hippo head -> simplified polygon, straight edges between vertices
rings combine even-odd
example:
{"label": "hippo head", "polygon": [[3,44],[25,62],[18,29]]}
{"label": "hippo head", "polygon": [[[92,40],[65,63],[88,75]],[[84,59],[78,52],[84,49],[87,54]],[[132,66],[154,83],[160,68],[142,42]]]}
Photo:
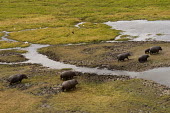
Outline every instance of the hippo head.
{"label": "hippo head", "polygon": [[27,75],[23,74],[21,74],[21,77],[24,79],[28,79]]}
{"label": "hippo head", "polygon": [[150,48],[149,48],[145,50],[145,54],[149,53],[150,52]]}
{"label": "hippo head", "polygon": [[74,83],[77,84],[78,84],[78,81],[75,79],[73,79]]}
{"label": "hippo head", "polygon": [[161,50],[162,52],[162,50],[161,46],[159,50]]}
{"label": "hippo head", "polygon": [[131,56],[131,53],[127,53],[128,56]]}

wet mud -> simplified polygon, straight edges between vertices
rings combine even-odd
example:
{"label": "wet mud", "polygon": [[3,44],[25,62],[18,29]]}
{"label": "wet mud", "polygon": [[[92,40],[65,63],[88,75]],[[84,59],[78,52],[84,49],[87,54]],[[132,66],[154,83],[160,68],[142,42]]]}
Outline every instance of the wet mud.
{"label": "wet mud", "polygon": [[[142,41],[138,42],[134,41],[129,41],[131,42],[123,42],[105,43],[93,44],[81,45],[61,46],[56,46],[48,47],[44,49],[40,49],[40,53],[46,55],[51,59],[55,60],[56,61],[63,62],[67,64],[70,64],[78,66],[89,67],[98,67],[99,69],[106,68],[110,70],[116,70],[137,71],[143,71],[155,68],[162,67],[168,67],[170,66],[170,62],[165,55],[168,55],[170,52],[168,48],[170,48],[169,44],[170,44],[169,42],[157,41]],[[138,57],[144,54],[145,54],[144,50],[155,45],[159,45],[164,49],[158,54],[152,55],[151,54],[149,59],[148,57],[148,62],[143,63],[139,63],[138,61]],[[117,55],[118,55],[125,52],[129,52],[133,55],[128,57],[131,60],[126,60],[122,62],[118,62],[117,59]]]}

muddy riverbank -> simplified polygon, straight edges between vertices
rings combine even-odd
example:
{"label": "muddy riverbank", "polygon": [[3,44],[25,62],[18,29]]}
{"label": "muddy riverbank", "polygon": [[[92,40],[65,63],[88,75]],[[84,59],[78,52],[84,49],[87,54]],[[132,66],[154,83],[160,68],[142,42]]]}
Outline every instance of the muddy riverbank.
{"label": "muddy riverbank", "polygon": [[17,63],[26,61],[29,60],[25,58],[22,54],[27,52],[28,51],[16,50],[1,50],[0,53],[0,62],[7,63]]}
{"label": "muddy riverbank", "polygon": [[[27,106],[35,108],[29,112],[35,111],[34,112],[42,111],[44,112],[50,110],[54,112],[62,111],[63,112],[67,112],[67,110],[71,110],[73,109],[68,107],[69,106],[81,107],[85,109],[85,111],[90,112],[94,110],[89,110],[89,108],[94,107],[94,108],[99,107],[105,111],[117,109],[120,110],[125,110],[127,109],[135,112],[137,108],[138,109],[148,112],[149,111],[160,111],[164,110],[165,112],[169,112],[169,97],[170,89],[163,85],[161,85],[152,81],[142,79],[132,78],[127,76],[105,75],[101,75],[85,73],[81,73],[77,72],[77,74],[74,78],[78,80],[79,84],[78,84],[76,89],[68,92],[61,92],[60,85],[63,81],[60,78],[60,74],[63,70],[49,69],[40,65],[30,64],[19,64],[15,65],[0,65],[1,70],[0,71],[0,90],[1,92],[0,99],[2,103],[9,103],[1,106],[2,109],[13,108],[20,106]],[[10,76],[14,74],[18,74],[19,73],[23,73],[28,75],[29,79],[24,79],[21,83],[10,86],[6,79]],[[77,110],[76,108],[75,112],[84,111],[84,110]],[[61,106],[67,106],[66,109],[61,108]],[[161,105],[156,105],[161,102]],[[126,108],[128,104],[130,107]],[[53,109],[55,108],[59,108],[59,109]],[[121,108],[118,106],[122,106]],[[19,103],[16,102],[20,101]],[[12,104],[16,103],[18,104]]]}
{"label": "muddy riverbank", "polygon": [[[157,41],[142,41],[138,42],[134,41],[129,41],[131,42],[124,42],[104,43],[106,42],[95,44],[77,45],[61,46],[63,45],[52,46],[40,49],[39,52],[42,54],[46,55],[51,59],[62,62],[79,66],[91,67],[106,68],[110,70],[116,70],[137,71],[143,71],[155,68],[162,67],[169,67],[170,65],[170,58],[168,57],[170,54],[170,44],[169,42]],[[143,63],[139,63],[138,61],[138,57],[145,54],[144,50],[153,46],[160,46],[164,49],[159,54],[151,55],[149,57],[147,62]],[[125,52],[130,52],[133,56],[129,56],[130,60],[126,60],[123,62],[118,62],[117,59],[117,55]]]}

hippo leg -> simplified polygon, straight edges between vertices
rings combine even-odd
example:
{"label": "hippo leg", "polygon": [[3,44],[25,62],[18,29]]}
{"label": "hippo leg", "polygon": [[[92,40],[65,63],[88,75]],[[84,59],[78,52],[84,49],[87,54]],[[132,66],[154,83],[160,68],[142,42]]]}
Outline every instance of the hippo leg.
{"label": "hippo leg", "polygon": [[63,87],[61,88],[62,92],[64,92],[64,88]]}

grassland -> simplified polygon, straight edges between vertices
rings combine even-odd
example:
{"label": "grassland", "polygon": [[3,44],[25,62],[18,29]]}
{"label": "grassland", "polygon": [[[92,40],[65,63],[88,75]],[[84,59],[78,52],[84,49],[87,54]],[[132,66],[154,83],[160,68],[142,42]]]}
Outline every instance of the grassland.
{"label": "grassland", "polygon": [[[45,68],[39,65],[31,64],[22,64],[18,65],[0,65],[0,112],[5,113],[63,113],[80,112],[101,113],[105,112],[112,113],[137,113],[142,112],[165,113],[170,113],[170,89],[154,82],[141,79],[127,79],[115,80],[106,76],[95,76],[94,78],[88,74],[81,74],[75,77],[79,82],[77,89],[69,92],[60,92],[59,85],[64,81],[61,81],[59,75],[64,70],[57,70]],[[102,40],[113,40],[121,32],[113,29],[101,23],[109,21],[128,20],[144,19],[151,20],[170,20],[170,0],[106,0],[108,1],[100,0],[97,1],[93,0],[31,0],[0,0],[0,38],[4,35],[1,31],[10,31],[8,38],[14,39],[20,41],[27,41],[32,43],[51,44],[53,45],[58,44],[74,43],[91,42],[99,42]],[[105,44],[105,43],[76,46],[54,46],[42,49],[39,51],[53,59],[77,65],[94,67],[98,66],[112,69],[133,70],[132,67],[136,70],[140,68],[143,70],[160,66],[169,66],[170,60],[167,56],[169,56],[169,43],[153,42],[145,44],[141,42],[135,45],[134,43],[126,42],[121,44],[117,43],[113,44],[109,43]],[[163,50],[160,54],[150,57],[148,62],[141,64],[137,63],[137,59],[139,55],[143,54],[144,47],[148,48],[156,44],[162,46]],[[24,61],[19,55],[25,51],[9,50],[11,51],[0,51],[0,58],[2,61],[9,62]],[[26,73],[29,78],[23,80],[21,84],[17,84],[10,86],[6,80],[10,75]],[[0,48],[25,47],[30,45],[20,42],[12,42],[0,41]],[[117,63],[115,56],[121,52],[131,51],[133,54],[128,61]],[[78,28],[74,26],[80,22],[86,22]]]}
{"label": "grassland", "polygon": [[20,54],[24,53],[28,51],[18,50],[2,50],[4,51],[0,51],[0,62],[12,63],[13,62],[22,62],[28,60],[22,55]]}
{"label": "grassland", "polygon": [[[28,40],[35,43],[44,43],[55,44],[62,43],[60,44],[67,43],[79,43],[83,41],[86,42],[93,41],[110,40],[114,39],[117,34],[114,30],[108,30],[111,28],[98,24],[101,26],[94,29],[90,29],[89,27],[79,30],[74,27],[75,24],[81,22],[102,23],[107,21],[128,20],[144,19],[151,20],[170,20],[170,0],[152,0],[148,1],[144,0],[109,0],[105,1],[99,0],[97,2],[93,0],[74,0],[70,1],[64,0],[50,0],[46,1],[24,0],[12,0],[8,1],[0,0],[0,31],[18,31],[27,29],[38,28],[42,28],[49,27],[45,30],[37,30],[33,32],[27,31],[22,32],[24,33],[18,33],[16,32],[10,35],[12,39],[24,40],[24,41]],[[76,31],[74,36],[71,33],[73,30]]]}
{"label": "grassland", "polygon": [[0,33],[0,37],[2,37],[4,34],[5,33]]}
{"label": "grassland", "polygon": [[[125,79],[115,80],[113,76],[100,76],[85,74],[81,74],[75,77],[79,82],[77,89],[72,91],[66,92],[58,92],[55,88],[60,86],[57,86],[63,82],[59,78],[59,73],[63,70],[55,70],[49,69],[36,65],[30,65],[26,64],[24,65],[0,65],[1,70],[0,71],[0,105],[1,105],[0,109],[2,113],[23,113],[25,112],[30,113],[55,112],[89,112],[93,113],[98,112],[118,113],[133,112],[140,112],[138,111],[147,112],[161,113],[160,112],[166,113],[170,112],[170,104],[169,97],[170,90],[164,86],[162,86],[151,81],[144,80],[140,79]],[[27,74],[29,78],[23,80],[21,84],[16,84],[11,86],[5,81],[10,75],[22,73]]]}
{"label": "grassland", "polygon": [[[97,67],[104,68],[121,70],[136,71],[142,71],[158,67],[162,67],[169,66],[170,62],[169,56],[170,50],[169,51],[170,46],[168,42],[122,42],[118,42],[116,43],[110,43],[90,44],[81,45],[61,46],[54,46],[43,48],[40,49],[39,52],[46,55],[50,58],[54,60],[59,61],[66,63],[73,64],[78,66]],[[138,63],[138,59],[140,56],[145,54],[144,50],[153,46],[160,46],[164,49],[158,54],[152,55],[148,58],[148,62],[142,63]],[[126,52],[130,52],[133,56],[129,56],[130,60],[126,60],[123,62],[118,62],[117,59],[117,55]]]}
{"label": "grassland", "polygon": [[81,29],[72,27],[73,28],[64,27],[54,28],[50,28],[35,30],[19,32],[16,32],[10,33],[10,37],[13,39],[21,41],[27,41],[33,43],[50,44],[63,44],[74,43],[91,42],[99,42],[103,40],[114,40],[114,39],[119,33],[119,31],[117,30],[113,30],[108,26],[103,24],[99,24],[85,23]]}
{"label": "grassland", "polygon": [[21,47],[26,47],[30,45],[31,44],[27,44],[20,42],[12,42],[4,41],[0,41],[0,49],[10,48]]}

